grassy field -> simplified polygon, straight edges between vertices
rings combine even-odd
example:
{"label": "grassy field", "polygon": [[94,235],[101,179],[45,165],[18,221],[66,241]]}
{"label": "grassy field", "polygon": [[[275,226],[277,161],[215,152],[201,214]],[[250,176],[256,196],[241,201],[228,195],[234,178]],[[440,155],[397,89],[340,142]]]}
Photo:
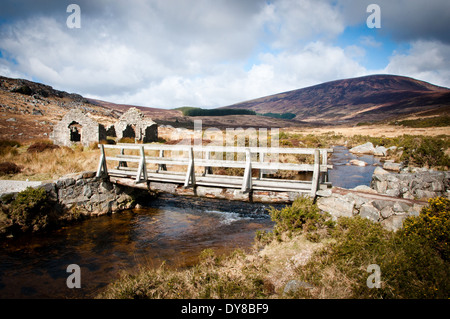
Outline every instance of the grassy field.
{"label": "grassy field", "polygon": [[[397,146],[399,150],[390,152],[387,157],[399,161],[403,161],[412,166],[426,166],[441,169],[448,169],[450,152],[450,133],[448,127],[438,127],[417,129],[379,126],[363,126],[342,128],[344,127],[305,129],[280,129],[279,138],[279,146],[284,147],[331,147],[337,145],[345,145],[350,147],[371,141],[374,145]],[[78,145],[71,147],[56,147],[48,140],[34,140],[23,144],[14,141],[2,140],[0,144],[0,178],[4,179],[31,180],[53,180],[70,173],[93,170],[97,168],[99,153],[97,143],[88,148]],[[179,135],[169,133],[164,128],[161,137],[161,142],[171,144],[176,143]],[[280,157],[283,162],[306,162],[311,159],[306,156],[292,156]],[[240,171],[221,169],[219,173],[224,174],[240,174]],[[205,135],[204,142],[210,142],[214,137]]]}

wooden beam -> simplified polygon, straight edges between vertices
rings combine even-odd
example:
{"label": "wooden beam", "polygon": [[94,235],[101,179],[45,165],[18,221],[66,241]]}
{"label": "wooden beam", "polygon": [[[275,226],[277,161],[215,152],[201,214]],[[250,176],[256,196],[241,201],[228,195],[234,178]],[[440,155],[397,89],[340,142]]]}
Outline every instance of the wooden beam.
{"label": "wooden beam", "polygon": [[186,174],[184,186],[185,188],[191,186],[195,186],[195,169],[194,156],[193,147],[191,147],[189,153],[189,163],[188,168]]}
{"label": "wooden beam", "polygon": [[135,183],[146,182],[148,178],[146,164],[144,147],[142,146],[141,145],[140,152],[140,159],[139,166],[137,171],[137,175],[135,181]]}
{"label": "wooden beam", "polygon": [[103,144],[99,144],[99,145],[101,152],[100,158],[97,171],[96,177],[100,177],[104,174],[108,175],[105,152]]}
{"label": "wooden beam", "polygon": [[252,166],[250,149],[247,149],[246,152],[246,165],[244,173],[243,182],[241,191],[245,193],[251,191],[252,187]]}
{"label": "wooden beam", "polygon": [[315,198],[317,190],[318,189],[320,173],[320,154],[319,150],[316,150],[314,154],[314,167],[312,180],[311,193],[311,197]]}

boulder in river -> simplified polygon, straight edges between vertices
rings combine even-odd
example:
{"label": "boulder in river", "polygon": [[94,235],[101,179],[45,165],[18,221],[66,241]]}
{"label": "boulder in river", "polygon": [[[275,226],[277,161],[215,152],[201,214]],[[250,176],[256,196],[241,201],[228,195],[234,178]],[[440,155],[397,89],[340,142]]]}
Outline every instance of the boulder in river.
{"label": "boulder in river", "polygon": [[358,154],[373,154],[375,149],[375,148],[373,144],[374,143],[368,142],[367,143],[360,145],[354,147],[349,150],[351,153]]}

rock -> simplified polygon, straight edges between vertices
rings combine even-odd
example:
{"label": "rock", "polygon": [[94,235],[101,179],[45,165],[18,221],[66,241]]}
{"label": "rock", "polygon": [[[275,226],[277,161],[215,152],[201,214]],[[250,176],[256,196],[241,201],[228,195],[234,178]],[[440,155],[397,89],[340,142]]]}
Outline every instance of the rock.
{"label": "rock", "polygon": [[398,212],[407,212],[411,209],[411,205],[408,204],[400,201],[396,201],[393,207],[393,211],[397,213]]}
{"label": "rock", "polygon": [[330,213],[334,221],[339,217],[352,217],[355,204],[355,201],[347,201],[343,196],[334,194],[333,196],[329,197],[322,197],[317,200],[317,204],[319,209],[326,212]]}
{"label": "rock", "polygon": [[348,162],[352,165],[359,166],[366,166],[369,165],[365,162],[360,160],[354,159],[353,159]]}
{"label": "rock", "polygon": [[390,161],[386,161],[383,165],[383,169],[388,170],[399,172],[402,168],[403,167],[401,163],[395,163]]}
{"label": "rock", "polygon": [[392,197],[400,197],[401,194],[399,189],[389,189],[387,190],[386,190],[385,194]]}
{"label": "rock", "polygon": [[392,206],[386,206],[388,207],[384,207],[380,212],[381,217],[384,219],[388,218],[393,215],[394,215],[394,211]]}
{"label": "rock", "polygon": [[381,211],[383,209],[387,207],[391,207],[394,206],[395,203],[391,201],[385,200],[374,200],[372,203],[372,204],[376,209]]}
{"label": "rock", "polygon": [[283,294],[293,294],[297,292],[301,289],[311,289],[315,287],[309,284],[309,283],[297,280],[290,280],[286,285],[283,292],[285,293]]}
{"label": "rock", "polygon": [[391,174],[391,173],[380,167],[376,167],[373,173],[373,175],[384,175]]}
{"label": "rock", "polygon": [[321,190],[323,189],[319,190],[316,193],[317,196],[326,197],[328,197],[332,196],[332,190],[330,189]]}
{"label": "rock", "polygon": [[361,192],[368,193],[377,194],[377,191],[366,185],[358,185],[360,186],[356,186],[353,190]]}
{"label": "rock", "polygon": [[372,143],[371,142],[367,142],[367,143],[354,147],[349,150],[349,152],[359,154],[373,154],[375,149]]}
{"label": "rock", "polygon": [[367,204],[362,205],[360,209],[360,215],[362,218],[366,218],[372,221],[377,222],[380,220],[380,214],[378,210],[373,206],[371,204],[365,203]]}
{"label": "rock", "polygon": [[377,146],[374,150],[373,155],[378,156],[386,156],[387,152],[388,148],[387,150],[384,146]]}
{"label": "rock", "polygon": [[403,214],[399,215],[393,215],[385,219],[381,222],[382,226],[387,229],[392,231],[396,231],[402,227],[403,221],[409,216],[406,214]]}

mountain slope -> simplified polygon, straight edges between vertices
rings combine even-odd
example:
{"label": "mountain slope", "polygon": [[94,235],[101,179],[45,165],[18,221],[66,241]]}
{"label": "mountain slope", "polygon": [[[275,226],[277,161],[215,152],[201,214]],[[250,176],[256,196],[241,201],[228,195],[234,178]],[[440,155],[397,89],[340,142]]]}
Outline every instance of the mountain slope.
{"label": "mountain slope", "polygon": [[390,75],[374,75],[362,77],[340,80],[325,83],[301,89],[286,92],[239,103],[224,108],[241,108],[253,110],[259,113],[293,113],[297,115],[295,119],[305,121],[318,121],[328,123],[340,123],[345,122],[352,123],[377,120],[391,119],[401,116],[434,109],[440,109],[448,112],[450,105],[450,89],[440,87],[421,81],[406,77]]}
{"label": "mountain slope", "polygon": [[[23,79],[16,79],[0,76],[0,139],[7,139],[24,140],[48,138],[54,124],[58,122],[70,109],[77,108],[89,114],[99,122],[107,126],[116,122],[120,115],[127,111],[133,105],[125,105],[117,104],[96,100],[88,99],[78,94],[70,93],[54,89],[50,86]],[[154,108],[138,107],[148,116],[153,119],[177,116],[181,116],[181,112]]]}

